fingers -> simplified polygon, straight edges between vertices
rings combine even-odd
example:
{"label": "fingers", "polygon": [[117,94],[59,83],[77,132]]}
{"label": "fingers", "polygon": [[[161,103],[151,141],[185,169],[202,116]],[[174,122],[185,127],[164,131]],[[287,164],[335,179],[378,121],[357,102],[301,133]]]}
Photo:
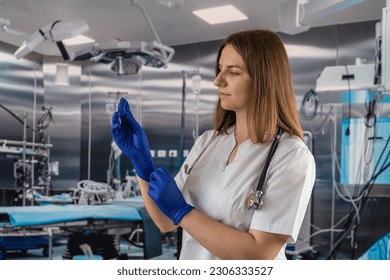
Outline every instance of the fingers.
{"label": "fingers", "polygon": [[121,98],[119,103],[118,106],[118,112],[120,117],[122,121],[127,121],[131,127],[132,127],[137,130],[139,130],[141,127],[135,119],[130,109],[130,107],[126,99],[122,98]]}
{"label": "fingers", "polygon": [[129,112],[130,112],[129,104],[128,103],[126,99],[122,98],[121,98],[119,103],[118,105],[118,109],[119,115],[121,118],[125,117],[125,115]]}
{"label": "fingers", "polygon": [[120,127],[121,127],[120,118],[118,112],[115,112],[112,117],[112,133],[114,137],[114,138],[118,135]]}
{"label": "fingers", "polygon": [[120,118],[130,118],[134,119],[134,118],[131,112],[130,107],[126,99],[122,98],[121,98],[119,103],[118,106],[118,110]]}
{"label": "fingers", "polygon": [[120,119],[119,114],[118,112],[114,112],[113,116],[112,117],[112,126],[119,125],[120,125]]}

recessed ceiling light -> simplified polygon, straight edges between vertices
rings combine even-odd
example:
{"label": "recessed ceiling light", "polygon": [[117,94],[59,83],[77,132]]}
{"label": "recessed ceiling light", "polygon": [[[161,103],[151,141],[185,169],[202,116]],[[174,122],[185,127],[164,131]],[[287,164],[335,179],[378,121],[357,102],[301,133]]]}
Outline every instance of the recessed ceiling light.
{"label": "recessed ceiling light", "polygon": [[249,18],[232,5],[224,5],[226,6],[222,6],[206,9],[196,10],[191,12],[203,20],[210,24],[217,24],[231,22],[245,20]]}
{"label": "recessed ceiling light", "polygon": [[82,35],[77,35],[77,36],[63,40],[63,43],[68,46],[80,45],[89,43],[93,43],[96,41],[86,36]]}

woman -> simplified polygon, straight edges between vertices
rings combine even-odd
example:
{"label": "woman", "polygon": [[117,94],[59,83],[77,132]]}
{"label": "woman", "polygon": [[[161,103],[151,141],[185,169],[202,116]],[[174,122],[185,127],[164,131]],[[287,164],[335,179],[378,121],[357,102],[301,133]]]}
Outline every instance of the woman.
{"label": "woman", "polygon": [[[283,44],[277,35],[270,31],[257,29],[232,34],[223,41],[218,51],[216,65],[216,77],[213,83],[217,86],[219,98],[215,110],[214,129],[204,133],[196,141],[177,176],[173,179],[165,168],[156,168],[150,155],[147,138],[143,130],[132,116],[126,101],[121,100],[116,114],[113,118],[113,137],[120,148],[132,160],[137,173],[144,203],[150,215],[162,232],[171,232],[179,226],[183,228],[183,241],[180,259],[286,259],[285,252],[286,244],[296,242],[311,194],[315,178],[315,163],[312,155],[303,142],[303,134],[298,118],[288,58]],[[270,162],[263,191],[263,205],[257,209],[248,209],[248,201],[254,200],[251,196],[255,189],[278,128],[282,129],[283,133],[275,153]],[[219,126],[220,133],[216,136],[215,132]]]}

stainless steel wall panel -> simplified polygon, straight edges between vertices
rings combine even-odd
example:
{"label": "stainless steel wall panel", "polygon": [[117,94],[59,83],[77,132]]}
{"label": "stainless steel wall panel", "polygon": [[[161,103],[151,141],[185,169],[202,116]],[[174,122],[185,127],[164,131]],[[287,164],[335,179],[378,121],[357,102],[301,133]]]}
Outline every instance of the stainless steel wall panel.
{"label": "stainless steel wall panel", "polygon": [[[85,179],[89,179],[101,182],[107,182],[107,170],[109,166],[109,158],[111,146],[111,116],[106,110],[106,105],[110,100],[110,93],[120,92],[126,95],[135,116],[137,116],[136,103],[137,96],[140,94],[140,75],[124,76],[117,76],[107,65],[95,64],[86,64],[83,68],[81,80],[81,84],[83,91],[81,98],[82,123],[81,130],[81,153],[80,180]],[[125,158],[124,162],[128,163]]]}
{"label": "stainless steel wall panel", "polygon": [[59,58],[49,57],[45,57],[43,66],[44,78],[44,87],[45,91],[44,98],[44,105],[52,107],[52,111],[54,123],[50,127],[50,142],[53,146],[51,153],[51,161],[59,161],[59,175],[52,178],[52,186],[54,191],[67,190],[77,187],[77,183],[80,175],[80,152],[81,130],[81,93],[82,89],[80,85],[81,67],[76,64],[68,64],[69,85],[56,84],[57,66],[58,63],[65,64]]}
{"label": "stainless steel wall panel", "polygon": [[[13,56],[14,48],[6,44],[0,44],[0,104],[12,113],[7,112],[4,108],[0,108],[0,139],[23,141],[24,133],[24,129],[23,124],[17,120],[23,120],[26,116],[26,124],[29,128],[26,129],[26,141],[33,142],[33,135],[32,128],[34,128],[34,120],[37,120],[42,114],[41,108],[43,104],[43,89],[42,56],[35,54],[31,54],[19,61]],[[14,181],[13,165],[14,159],[5,154],[0,154],[0,188],[4,189],[15,190]],[[35,141],[39,140],[37,134]],[[17,118],[11,115],[14,114]]]}

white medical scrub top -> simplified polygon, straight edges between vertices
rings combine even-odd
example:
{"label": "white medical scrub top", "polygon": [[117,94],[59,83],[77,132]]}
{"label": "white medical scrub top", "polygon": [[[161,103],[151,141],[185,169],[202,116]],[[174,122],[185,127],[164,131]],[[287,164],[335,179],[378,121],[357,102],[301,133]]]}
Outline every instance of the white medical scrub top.
{"label": "white medical scrub top", "polygon": [[[263,205],[261,211],[248,210],[245,203],[249,195],[255,190],[270,147],[272,143],[262,144],[254,144],[249,139],[239,145],[234,161],[227,165],[229,155],[235,146],[234,126],[229,128],[228,133],[217,137],[208,148],[188,175],[186,175],[183,168],[185,164],[191,165],[197,156],[204,148],[213,134],[212,130],[207,131],[197,139],[175,179],[186,201],[199,211],[220,222],[246,232],[250,229],[254,229],[272,233],[288,235],[287,243],[295,243],[310,199],[315,179],[315,164],[314,159],[310,151],[301,139],[293,135],[283,134],[269,167],[264,188]],[[209,260],[218,259],[183,230],[182,247],[179,259],[190,259]],[[285,251],[286,243],[274,259],[286,259]]]}

